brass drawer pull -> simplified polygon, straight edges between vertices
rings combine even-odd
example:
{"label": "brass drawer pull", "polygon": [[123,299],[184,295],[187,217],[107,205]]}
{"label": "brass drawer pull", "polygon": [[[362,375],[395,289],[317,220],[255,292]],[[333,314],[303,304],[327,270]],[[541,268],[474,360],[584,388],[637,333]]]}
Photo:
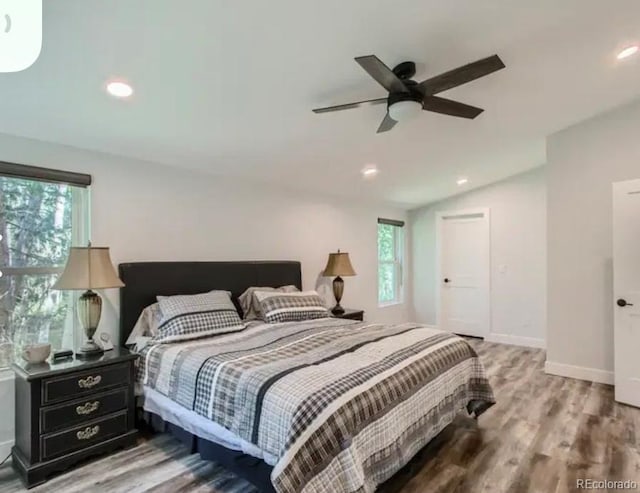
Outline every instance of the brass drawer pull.
{"label": "brass drawer pull", "polygon": [[89,376],[83,379],[78,380],[78,386],[81,388],[85,389],[89,389],[97,385],[101,382],[102,378],[102,376],[98,375],[96,376]]}
{"label": "brass drawer pull", "polygon": [[87,415],[92,413],[98,410],[100,403],[99,401],[95,401],[91,402],[88,402],[82,405],[77,406],[76,409],[76,413],[79,415]]}
{"label": "brass drawer pull", "polygon": [[94,437],[98,434],[100,430],[100,427],[101,426],[97,425],[92,427],[88,427],[83,430],[78,431],[76,434],[78,440],[86,440],[90,439]]}

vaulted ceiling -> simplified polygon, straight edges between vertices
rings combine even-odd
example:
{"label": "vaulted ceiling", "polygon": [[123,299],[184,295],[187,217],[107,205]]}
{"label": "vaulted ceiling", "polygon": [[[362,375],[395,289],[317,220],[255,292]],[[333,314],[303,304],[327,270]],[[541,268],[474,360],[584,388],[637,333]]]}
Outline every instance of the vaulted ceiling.
{"label": "vaulted ceiling", "polygon": [[[640,56],[620,62],[614,56],[623,46],[640,41],[640,3],[635,0],[538,0],[534,2],[507,0],[404,0],[396,2],[371,0],[281,0],[276,2],[209,0],[57,0],[44,2],[44,44],[40,58],[28,71],[0,75],[0,132],[183,167],[343,195],[392,201],[412,207],[460,192],[455,179],[465,175],[473,188],[545,163],[545,137],[562,128],[640,96]],[[404,60],[416,61],[418,81],[497,52],[508,68],[441,95],[484,108],[486,112],[472,121],[425,112],[419,119],[396,126],[390,133],[375,134],[386,109],[382,105],[320,115],[312,114],[311,108],[385,96],[384,90],[353,61],[354,56],[375,54],[391,67]],[[111,98],[103,91],[106,80],[115,77],[127,79],[134,87],[135,95],[127,102]],[[359,170],[373,162],[381,170],[375,180],[363,180]]]}

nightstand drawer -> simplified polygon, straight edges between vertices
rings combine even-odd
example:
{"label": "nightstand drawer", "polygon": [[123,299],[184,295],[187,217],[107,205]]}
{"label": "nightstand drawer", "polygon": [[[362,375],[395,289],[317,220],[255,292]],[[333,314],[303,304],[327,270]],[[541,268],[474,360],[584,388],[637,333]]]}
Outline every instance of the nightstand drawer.
{"label": "nightstand drawer", "polygon": [[41,438],[42,461],[48,460],[73,451],[85,448],[93,444],[118,435],[126,433],[128,429],[128,421],[127,412],[124,411],[117,414],[111,415],[101,419],[92,421],[74,428],[57,433],[46,435]]}
{"label": "nightstand drawer", "polygon": [[88,396],[83,399],[52,406],[45,407],[40,409],[40,430],[43,434],[70,427],[83,422],[92,420],[98,417],[113,413],[127,408],[128,402],[128,388],[122,388],[117,390]]}
{"label": "nightstand drawer", "polygon": [[84,394],[95,393],[100,390],[116,386],[123,386],[129,384],[131,367],[129,363],[113,365],[99,367],[94,370],[76,374],[69,376],[63,376],[42,380],[42,403],[45,404],[73,398],[77,398]]}

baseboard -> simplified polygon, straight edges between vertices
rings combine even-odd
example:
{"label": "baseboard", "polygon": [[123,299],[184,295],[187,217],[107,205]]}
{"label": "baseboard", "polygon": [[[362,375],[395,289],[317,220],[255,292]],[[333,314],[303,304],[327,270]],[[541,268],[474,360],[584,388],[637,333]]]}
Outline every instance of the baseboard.
{"label": "baseboard", "polygon": [[14,444],[14,443],[15,442],[13,440],[2,442],[0,444],[0,462],[6,458],[11,452],[11,448],[12,448]]}
{"label": "baseboard", "polygon": [[485,339],[486,341],[496,343],[520,346],[546,349],[546,343],[544,339],[502,334],[490,333]]}
{"label": "baseboard", "polygon": [[585,367],[571,365],[547,361],[545,363],[545,372],[549,374],[600,383],[614,385],[614,374],[612,371],[608,371]]}

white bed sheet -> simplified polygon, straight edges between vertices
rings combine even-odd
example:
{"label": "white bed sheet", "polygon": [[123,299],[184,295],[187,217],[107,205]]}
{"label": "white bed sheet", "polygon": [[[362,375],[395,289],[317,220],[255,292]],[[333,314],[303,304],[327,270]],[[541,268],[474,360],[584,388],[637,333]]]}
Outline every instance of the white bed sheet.
{"label": "white bed sheet", "polygon": [[277,457],[264,452],[254,445],[237,436],[232,432],[207,418],[187,409],[151,388],[143,387],[144,402],[143,407],[145,411],[158,415],[164,420],[180,427],[192,434],[220,445],[232,450],[236,450],[260,459],[272,466],[277,462]]}

